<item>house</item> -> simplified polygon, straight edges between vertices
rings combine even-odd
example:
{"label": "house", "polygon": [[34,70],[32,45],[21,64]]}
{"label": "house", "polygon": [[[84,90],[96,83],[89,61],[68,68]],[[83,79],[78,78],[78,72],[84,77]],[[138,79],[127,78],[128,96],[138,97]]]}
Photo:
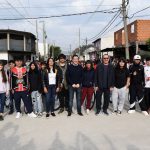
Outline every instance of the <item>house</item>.
{"label": "house", "polygon": [[24,61],[29,60],[34,60],[36,57],[35,43],[36,39],[35,35],[31,33],[22,31],[12,30],[8,29],[6,30],[2,30],[1,28],[0,33],[0,59],[3,60],[8,61],[13,59],[17,56],[21,56]]}

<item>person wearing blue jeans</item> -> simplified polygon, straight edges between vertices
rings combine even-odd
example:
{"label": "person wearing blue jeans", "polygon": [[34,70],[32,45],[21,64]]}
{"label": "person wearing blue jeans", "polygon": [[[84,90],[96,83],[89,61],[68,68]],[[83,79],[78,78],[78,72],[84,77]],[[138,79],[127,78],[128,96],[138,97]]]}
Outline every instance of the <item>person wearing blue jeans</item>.
{"label": "person wearing blue jeans", "polygon": [[83,116],[82,112],[81,111],[81,91],[82,81],[83,73],[83,69],[81,65],[79,65],[79,57],[77,55],[73,55],[72,60],[72,64],[69,66],[68,66],[66,74],[66,78],[69,86],[69,103],[68,116],[71,116],[72,112],[73,100],[74,96],[74,92],[76,92],[76,96],[77,106],[78,115]]}

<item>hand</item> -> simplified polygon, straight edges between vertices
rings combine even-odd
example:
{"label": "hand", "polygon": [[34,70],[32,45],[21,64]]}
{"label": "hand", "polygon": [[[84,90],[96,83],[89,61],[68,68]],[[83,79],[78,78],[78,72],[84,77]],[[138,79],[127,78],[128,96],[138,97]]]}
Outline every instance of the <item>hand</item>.
{"label": "hand", "polygon": [[95,91],[98,91],[98,87],[95,87]]}
{"label": "hand", "polygon": [[13,89],[11,90],[12,94],[14,94],[14,90]]}
{"label": "hand", "polygon": [[6,96],[9,96],[9,91],[6,91]]}
{"label": "hand", "polygon": [[59,86],[56,90],[56,92],[59,92],[60,90]]}
{"label": "hand", "polygon": [[74,84],[71,86],[74,88],[76,88],[76,85]]}
{"label": "hand", "polygon": [[112,87],[111,86],[110,91],[113,91],[114,88]]}
{"label": "hand", "polygon": [[80,84],[76,84],[76,88],[79,88],[80,86]]}
{"label": "hand", "polygon": [[46,87],[44,87],[44,93],[48,93],[48,91]]}

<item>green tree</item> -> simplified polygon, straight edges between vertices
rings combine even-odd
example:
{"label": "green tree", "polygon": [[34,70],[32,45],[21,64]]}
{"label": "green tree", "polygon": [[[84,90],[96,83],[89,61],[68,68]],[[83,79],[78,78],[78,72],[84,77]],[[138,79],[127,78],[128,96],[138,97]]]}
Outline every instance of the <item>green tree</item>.
{"label": "green tree", "polygon": [[148,50],[150,50],[150,37],[146,42],[146,43],[148,46]]}
{"label": "green tree", "polygon": [[58,58],[59,54],[61,54],[61,48],[58,46],[52,46],[54,45],[50,46],[49,53],[51,58],[53,55],[55,59]]}

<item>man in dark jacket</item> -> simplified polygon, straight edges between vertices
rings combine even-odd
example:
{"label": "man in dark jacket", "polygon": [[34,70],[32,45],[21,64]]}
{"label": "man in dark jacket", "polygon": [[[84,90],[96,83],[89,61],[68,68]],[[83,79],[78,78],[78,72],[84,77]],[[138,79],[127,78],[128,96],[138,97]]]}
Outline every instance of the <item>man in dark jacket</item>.
{"label": "man in dark jacket", "polygon": [[96,115],[98,115],[100,113],[101,109],[101,103],[102,95],[104,92],[104,97],[103,112],[104,114],[109,115],[108,111],[107,110],[109,105],[110,97],[110,91],[112,91],[114,86],[114,70],[113,66],[109,63],[110,58],[109,55],[105,54],[106,55],[103,55],[102,59],[102,63],[98,65],[96,69],[95,80],[96,94],[96,108],[97,110]]}
{"label": "man in dark jacket", "polygon": [[69,103],[68,116],[71,116],[72,112],[73,100],[74,96],[74,92],[76,92],[77,109],[79,115],[82,116],[84,115],[81,112],[81,89],[82,79],[83,73],[83,69],[79,63],[79,57],[76,55],[75,54],[72,58],[72,64],[70,66],[69,65],[66,73],[66,77],[69,87]]}

